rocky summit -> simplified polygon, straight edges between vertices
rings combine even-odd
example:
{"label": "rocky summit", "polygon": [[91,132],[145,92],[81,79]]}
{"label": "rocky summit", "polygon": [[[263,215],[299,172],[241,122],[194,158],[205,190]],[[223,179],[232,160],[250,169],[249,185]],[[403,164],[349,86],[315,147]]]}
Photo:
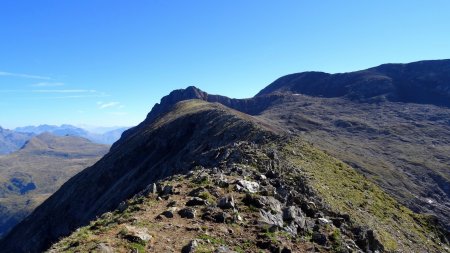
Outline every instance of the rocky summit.
{"label": "rocky summit", "polygon": [[232,99],[218,95],[211,95],[194,87],[174,91],[155,105],[142,124],[126,131],[99,162],[74,176],[6,236],[0,243],[3,252],[290,252],[449,252],[449,196],[450,134],[448,98],[450,69],[448,60],[401,64],[389,64],[362,71],[334,75],[312,72],[290,75],[279,79],[251,99]]}

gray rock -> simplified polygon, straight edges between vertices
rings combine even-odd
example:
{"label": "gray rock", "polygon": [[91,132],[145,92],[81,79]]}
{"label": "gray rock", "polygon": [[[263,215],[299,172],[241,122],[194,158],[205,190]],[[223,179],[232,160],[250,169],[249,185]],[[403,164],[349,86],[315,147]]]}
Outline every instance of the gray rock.
{"label": "gray rock", "polygon": [[318,211],[318,209],[315,203],[313,202],[305,202],[307,203],[303,203],[301,207],[304,213],[309,217],[315,217],[315,216]]}
{"label": "gray rock", "polygon": [[158,193],[158,189],[155,183],[154,183],[150,185],[149,188],[149,193],[156,194]]}
{"label": "gray rock", "polygon": [[238,253],[235,251],[231,250],[226,246],[220,246],[213,252],[216,253]]}
{"label": "gray rock", "polygon": [[272,211],[277,213],[281,213],[281,204],[278,200],[271,196],[261,196],[259,199],[263,205],[264,207],[264,209]]}
{"label": "gray rock", "polygon": [[290,207],[286,207],[283,211],[283,220],[287,222],[294,222],[302,227],[304,227],[305,223],[305,217],[302,212],[301,209],[295,206],[288,206]]}
{"label": "gray rock", "polygon": [[203,187],[199,187],[197,188],[193,189],[195,190],[190,191],[188,195],[192,197],[199,197],[201,193],[205,192],[207,190]]}
{"label": "gray rock", "polygon": [[312,241],[320,245],[326,245],[327,241],[327,239],[326,235],[323,234],[319,232],[314,232],[312,236]]}
{"label": "gray rock", "polygon": [[285,203],[290,193],[291,193],[289,189],[283,185],[276,187],[275,197],[284,203]]}
{"label": "gray rock", "polygon": [[373,230],[371,230],[365,227],[358,227],[353,230],[353,232],[355,236],[355,241],[356,243],[362,250],[367,252],[372,251],[372,252],[377,251],[383,252],[385,250],[384,249],[383,245],[379,242],[377,237]]}
{"label": "gray rock", "polygon": [[193,176],[194,175],[194,171],[191,170],[186,174],[186,178],[189,178]]}
{"label": "gray rock", "polygon": [[291,223],[285,226],[284,226],[283,230],[294,236],[298,235],[297,234],[297,225],[293,222],[291,222]]}
{"label": "gray rock", "polygon": [[123,201],[118,205],[117,209],[119,212],[123,212],[128,208],[128,204],[124,201]]}
{"label": "gray rock", "polygon": [[314,219],[308,218],[305,220],[305,224],[304,231],[307,232],[311,232],[313,231],[315,226],[316,226],[315,221]]}
{"label": "gray rock", "polygon": [[262,181],[266,181],[267,179],[267,177],[266,176],[262,174],[259,174],[255,177],[259,180]]}
{"label": "gray rock", "polygon": [[181,252],[184,253],[194,253],[198,247],[198,241],[196,240],[192,240],[189,244],[183,247]]}
{"label": "gray rock", "polygon": [[168,195],[173,194],[173,186],[169,185],[168,185],[164,186],[164,187],[161,193],[163,195]]}
{"label": "gray rock", "polygon": [[260,208],[264,207],[264,203],[261,201],[261,197],[259,196],[257,196],[247,193],[243,200],[243,204],[244,203],[249,206],[254,206],[252,207]]}
{"label": "gray rock", "polygon": [[237,186],[236,186],[238,191],[245,191],[251,193],[255,193],[259,191],[259,187],[260,187],[258,183],[256,182],[244,180],[238,180],[237,182]]}
{"label": "gray rock", "polygon": [[272,214],[271,212],[267,212],[264,210],[260,210],[260,219],[259,221],[260,225],[264,225],[275,226],[280,228],[283,227],[283,221],[281,213]]}
{"label": "gray rock", "polygon": [[213,217],[215,222],[220,223],[225,223],[232,218],[228,214],[224,212],[218,212],[220,213],[216,213]]}
{"label": "gray rock", "polygon": [[274,160],[278,160],[279,159],[278,156],[277,151],[272,149],[268,151],[267,155],[270,159]]}
{"label": "gray rock", "polygon": [[193,197],[191,198],[187,201],[186,206],[197,206],[208,205],[208,201],[198,197]]}
{"label": "gray rock", "polygon": [[141,243],[145,243],[149,241],[152,237],[145,228],[137,228],[133,226],[125,226],[125,229],[121,236],[125,239],[132,242]]}
{"label": "gray rock", "polygon": [[230,184],[225,180],[224,179],[220,179],[217,181],[217,185],[222,188],[226,188],[229,187]]}
{"label": "gray rock", "polygon": [[195,218],[196,214],[196,210],[192,208],[183,208],[185,209],[181,209],[178,213],[182,218],[186,218],[191,219]]}
{"label": "gray rock", "polygon": [[265,177],[266,176],[268,178],[272,179],[277,178],[279,177],[278,173],[274,172],[276,171],[270,170],[266,173]]}
{"label": "gray rock", "polygon": [[318,218],[319,225],[320,224],[322,224],[323,225],[332,223],[333,222],[325,218]]}
{"label": "gray rock", "polygon": [[222,208],[223,209],[233,209],[237,206],[235,206],[235,201],[233,197],[234,196],[227,196],[218,200],[218,204],[217,202],[218,207]]}
{"label": "gray rock", "polygon": [[104,243],[99,243],[101,244],[97,245],[97,249],[99,253],[112,253],[114,252],[113,248],[108,245]]}
{"label": "gray rock", "polygon": [[344,222],[345,224],[345,222],[344,218],[340,217],[333,217],[335,218],[331,218],[331,220],[333,224],[334,225],[339,228],[340,227],[341,227]]}
{"label": "gray rock", "polygon": [[145,196],[149,196],[151,194],[156,194],[158,192],[157,187],[155,183],[153,183],[149,185],[143,190],[142,195]]}
{"label": "gray rock", "polygon": [[291,221],[295,220],[295,219],[297,215],[297,211],[295,206],[290,206],[285,208],[284,207],[283,214],[283,220],[286,221]]}
{"label": "gray rock", "polygon": [[174,216],[175,211],[176,213],[176,209],[177,208],[174,207],[170,208],[162,213],[160,214],[166,217],[167,218],[173,218]]}

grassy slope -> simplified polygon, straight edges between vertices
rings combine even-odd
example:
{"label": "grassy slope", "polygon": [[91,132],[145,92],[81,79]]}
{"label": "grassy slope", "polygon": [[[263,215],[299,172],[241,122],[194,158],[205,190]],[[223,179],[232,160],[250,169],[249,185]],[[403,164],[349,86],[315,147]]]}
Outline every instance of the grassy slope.
{"label": "grassy slope", "polygon": [[438,236],[434,233],[436,229],[426,215],[416,214],[396,201],[376,185],[344,163],[305,143],[301,140],[297,140],[284,147],[285,158],[292,164],[301,168],[309,179],[311,185],[331,208],[337,212],[349,214],[356,223],[367,226],[374,230],[387,251],[394,251],[398,250],[406,252],[422,247],[427,250],[438,252],[442,250]]}
{"label": "grassy slope", "polygon": [[290,97],[288,101],[275,106],[264,112],[263,116],[277,122],[292,131],[301,133],[304,138],[329,154],[349,164],[375,182],[396,199],[416,212],[425,213],[435,213],[443,223],[448,223],[449,204],[450,160],[450,126],[448,122],[450,115],[450,109],[436,106],[386,102],[380,104],[356,103],[341,99],[329,99],[304,96],[299,95]]}

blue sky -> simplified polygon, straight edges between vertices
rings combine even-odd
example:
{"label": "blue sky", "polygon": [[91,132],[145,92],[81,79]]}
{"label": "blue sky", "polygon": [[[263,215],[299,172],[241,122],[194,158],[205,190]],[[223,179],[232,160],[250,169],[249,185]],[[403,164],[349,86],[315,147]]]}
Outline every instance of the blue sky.
{"label": "blue sky", "polygon": [[240,98],[252,96],[275,79],[289,73],[313,70],[332,72],[345,72],[362,69],[388,62],[408,62],[420,60],[450,58],[450,1],[389,0],[383,1],[273,1],[255,0],[237,1],[233,0],[221,1],[204,0],[188,1],[149,0],[143,1],[83,0],[75,1],[39,0],[5,0],[0,2],[0,126],[9,128],[33,124],[85,124],[101,126],[134,125],[142,121],[155,103],[172,90],[194,85],[208,92]]}

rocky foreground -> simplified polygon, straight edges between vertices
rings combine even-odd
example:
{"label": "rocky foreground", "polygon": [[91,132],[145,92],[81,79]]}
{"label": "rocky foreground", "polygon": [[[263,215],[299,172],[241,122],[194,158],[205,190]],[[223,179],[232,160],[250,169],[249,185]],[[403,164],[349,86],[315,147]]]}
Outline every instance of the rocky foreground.
{"label": "rocky foreground", "polygon": [[[426,218],[413,213],[390,198],[373,184],[361,177],[352,178],[354,174],[349,167],[312,148],[309,144],[288,140],[282,147],[245,142],[239,142],[215,151],[219,162],[213,167],[196,166],[186,173],[171,176],[151,184],[132,198],[119,204],[115,211],[105,213],[99,218],[52,246],[48,252],[242,252],[378,252],[399,250],[405,252],[441,252],[446,250],[445,239]],[[348,174],[339,178],[343,187],[330,195],[313,190],[312,186],[319,184],[329,192],[334,185],[320,179],[328,173]],[[344,198],[343,193],[353,195],[348,208],[327,202],[327,198]],[[323,170],[315,170],[320,166],[329,166]],[[358,195],[365,195],[361,201]],[[376,213],[377,208],[381,213]]]}

